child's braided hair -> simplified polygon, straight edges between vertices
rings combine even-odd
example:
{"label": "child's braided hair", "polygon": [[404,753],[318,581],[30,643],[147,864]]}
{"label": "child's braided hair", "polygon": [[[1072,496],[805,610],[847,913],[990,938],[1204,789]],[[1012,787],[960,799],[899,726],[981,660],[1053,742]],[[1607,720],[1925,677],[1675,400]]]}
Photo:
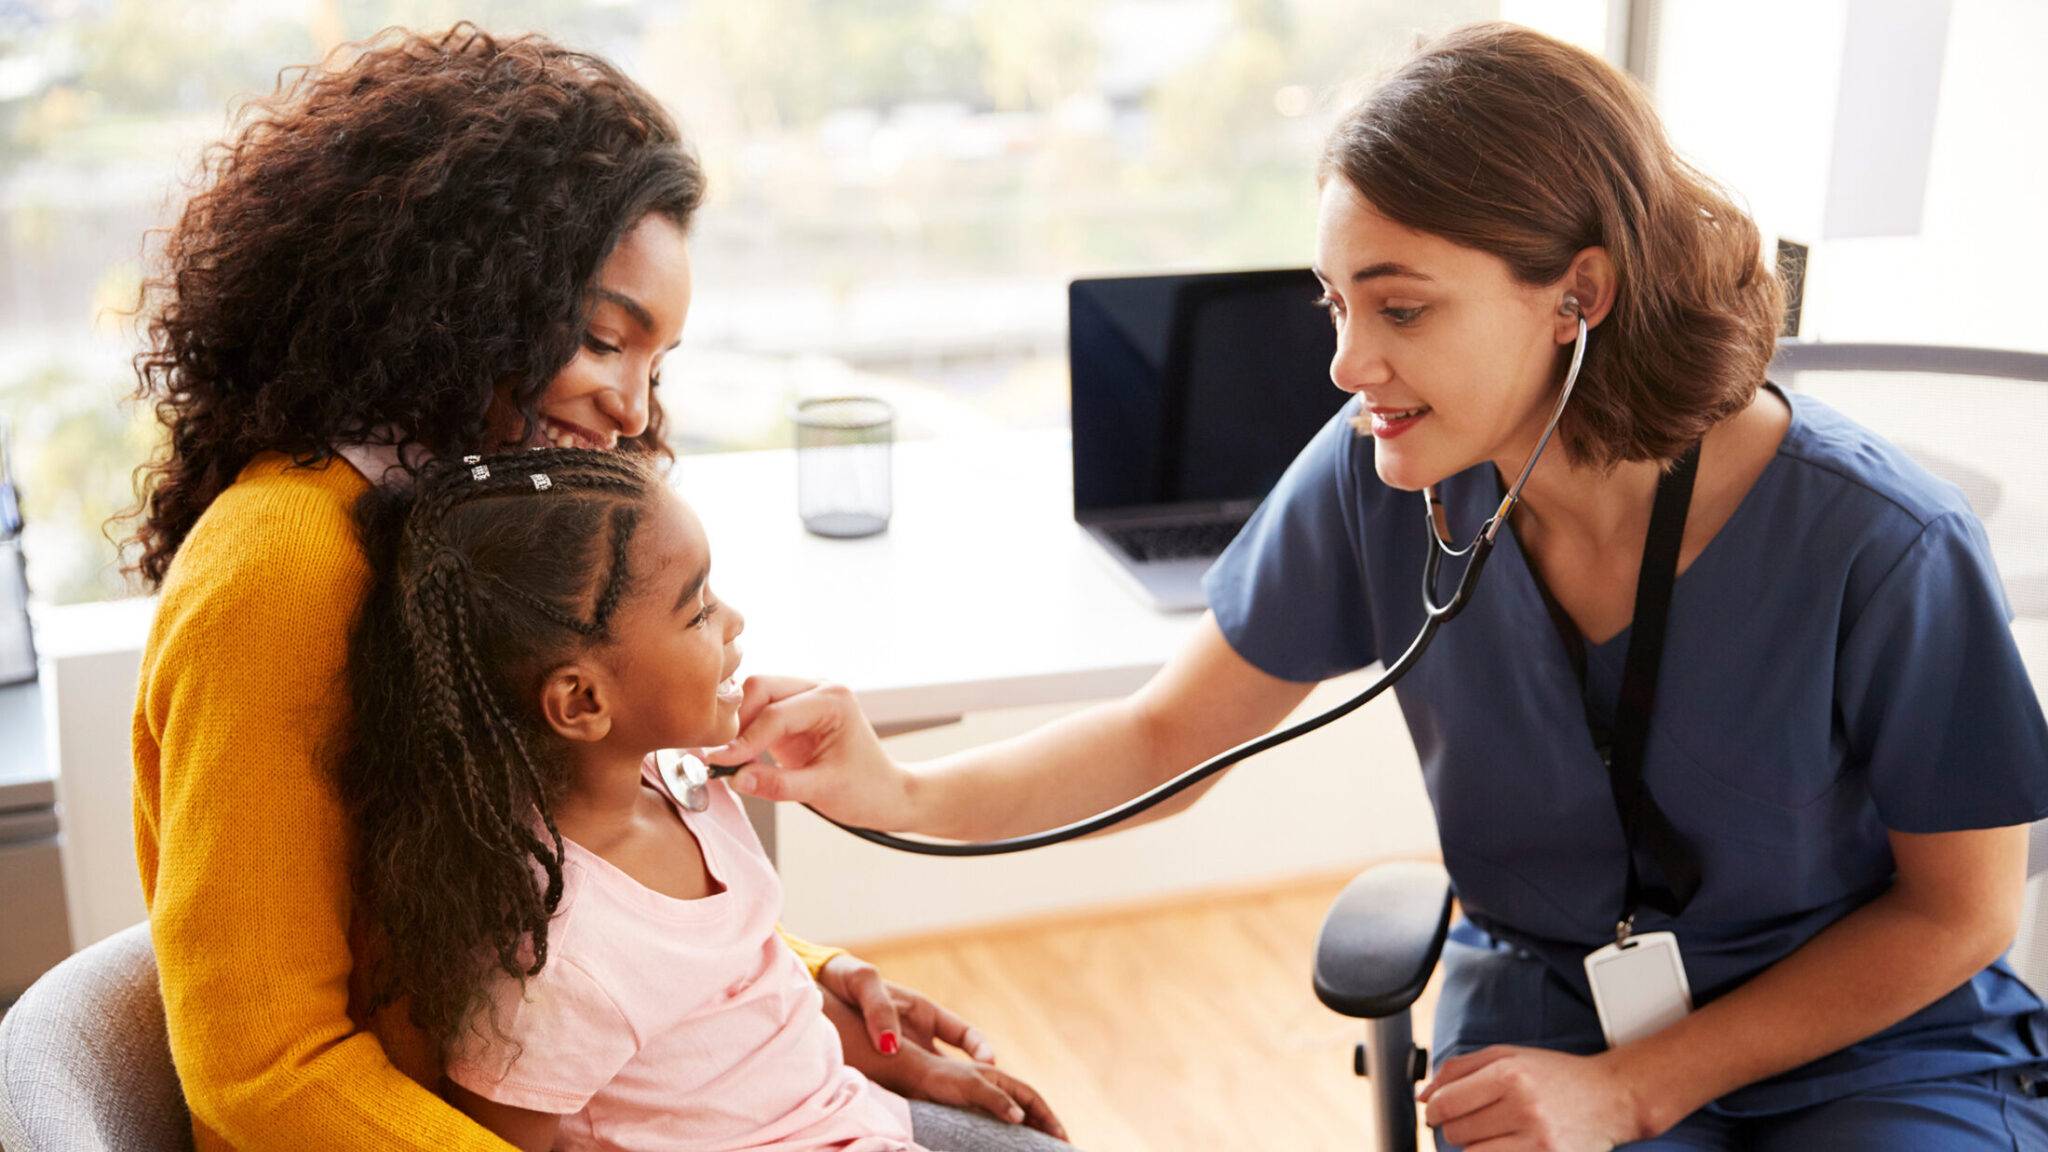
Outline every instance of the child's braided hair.
{"label": "child's braided hair", "polygon": [[411,487],[373,490],[357,514],[374,582],[351,638],[349,676],[355,720],[337,766],[340,791],[356,837],[354,884],[359,922],[374,933],[361,1016],[403,1001],[415,1023],[440,1045],[451,1044],[480,1007],[499,972],[525,979],[546,963],[548,925],[562,894],[563,846],[549,810],[567,780],[560,745],[537,715],[539,689],[548,672],[587,647],[611,642],[614,612],[635,583],[628,550],[648,499],[662,485],[644,456],[548,448],[427,463]]}

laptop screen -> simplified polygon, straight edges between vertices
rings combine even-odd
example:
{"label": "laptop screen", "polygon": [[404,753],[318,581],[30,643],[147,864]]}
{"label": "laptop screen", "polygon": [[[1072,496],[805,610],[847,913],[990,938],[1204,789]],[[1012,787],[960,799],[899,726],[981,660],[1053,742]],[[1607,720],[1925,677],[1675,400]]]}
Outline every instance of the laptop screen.
{"label": "laptop screen", "polygon": [[1321,291],[1311,271],[1285,270],[1075,280],[1068,289],[1075,515],[1186,505],[1252,505],[1265,496],[1300,449],[1349,397],[1332,386],[1328,375],[1336,338],[1327,316],[1312,304]]}

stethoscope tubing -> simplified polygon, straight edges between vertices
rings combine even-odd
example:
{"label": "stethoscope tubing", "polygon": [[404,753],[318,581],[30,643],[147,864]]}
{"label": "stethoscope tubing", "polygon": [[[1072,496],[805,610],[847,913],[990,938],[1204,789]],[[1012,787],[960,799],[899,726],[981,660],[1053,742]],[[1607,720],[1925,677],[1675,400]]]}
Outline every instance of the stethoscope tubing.
{"label": "stethoscope tubing", "polygon": [[1442,626],[1464,609],[1476,587],[1478,576],[1493,548],[1493,537],[1482,534],[1468,549],[1469,557],[1450,601],[1440,604],[1434,599],[1443,548],[1433,543],[1426,556],[1423,593],[1426,610],[1424,622],[1403,654],[1370,685],[1348,699],[1316,715],[1224,751],[1127,802],[1087,819],[1043,832],[983,842],[925,841],[840,823],[812,808],[820,817],[859,839],[903,852],[942,857],[968,857],[1000,855],[1047,847],[1095,834],[1140,815],[1242,761],[1343,718],[1397,684],[1419,660]]}
{"label": "stethoscope tubing", "polygon": [[[926,841],[844,824],[810,808],[823,819],[858,839],[903,852],[940,857],[969,857],[1001,855],[1043,848],[1092,835],[1142,814],[1244,760],[1316,730],[1350,714],[1399,682],[1417,663],[1443,625],[1458,615],[1469,603],[1499,530],[1506,522],[1557,427],[1576,384],[1585,353],[1588,329],[1581,315],[1573,353],[1559,400],[1533,452],[1495,513],[1464,548],[1452,548],[1439,521],[1440,501],[1433,485],[1425,489],[1425,511],[1431,543],[1425,558],[1422,594],[1425,619],[1408,647],[1372,684],[1350,698],[1314,716],[1223,751],[1131,800],[1089,818],[1042,832],[983,842]],[[1467,560],[1450,600],[1436,600],[1441,558],[1447,555]]]}

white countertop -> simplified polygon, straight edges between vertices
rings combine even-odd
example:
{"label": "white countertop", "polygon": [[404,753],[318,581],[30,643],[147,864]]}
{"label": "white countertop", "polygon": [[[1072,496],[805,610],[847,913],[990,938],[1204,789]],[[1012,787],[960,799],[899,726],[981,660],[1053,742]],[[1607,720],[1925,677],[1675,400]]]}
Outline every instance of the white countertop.
{"label": "white countertop", "polygon": [[1079,701],[1121,695],[1143,682],[1188,637],[1199,615],[1158,613],[1140,600],[1072,520],[1070,465],[1066,432],[1001,433],[985,438],[901,443],[894,446],[894,515],[886,533],[860,540],[832,540],[808,534],[797,517],[797,463],[793,450],[685,458],[678,470],[678,487],[705,523],[713,554],[713,587],[746,614],[743,674],[780,673],[835,680],[852,688],[877,726],[912,724],[991,708]]}

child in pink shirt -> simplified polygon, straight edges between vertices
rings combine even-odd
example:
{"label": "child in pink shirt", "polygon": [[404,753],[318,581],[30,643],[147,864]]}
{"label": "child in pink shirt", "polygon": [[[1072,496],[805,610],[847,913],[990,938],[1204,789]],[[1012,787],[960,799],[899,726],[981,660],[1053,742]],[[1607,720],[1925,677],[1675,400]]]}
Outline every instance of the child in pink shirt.
{"label": "child in pink shirt", "polygon": [[427,466],[414,487],[367,496],[360,519],[376,580],[351,643],[351,675],[359,722],[339,773],[359,841],[359,900],[384,949],[370,972],[370,1009],[399,1001],[445,1050],[451,1101],[515,1145],[529,1149],[702,1149],[708,1152],[980,1152],[1066,1148],[1054,1117],[1031,1088],[988,1065],[940,1058],[912,1044],[897,1059],[937,1061],[926,1081],[952,1100],[993,1100],[1029,1124],[1005,1124],[897,1096],[845,1062],[840,1035],[865,1036],[853,1010],[825,996],[776,930],[782,889],[737,798],[694,759],[663,750],[724,744],[737,733],[740,615],[709,592],[709,548],[693,515],[644,463],[624,455],[563,448]]}

